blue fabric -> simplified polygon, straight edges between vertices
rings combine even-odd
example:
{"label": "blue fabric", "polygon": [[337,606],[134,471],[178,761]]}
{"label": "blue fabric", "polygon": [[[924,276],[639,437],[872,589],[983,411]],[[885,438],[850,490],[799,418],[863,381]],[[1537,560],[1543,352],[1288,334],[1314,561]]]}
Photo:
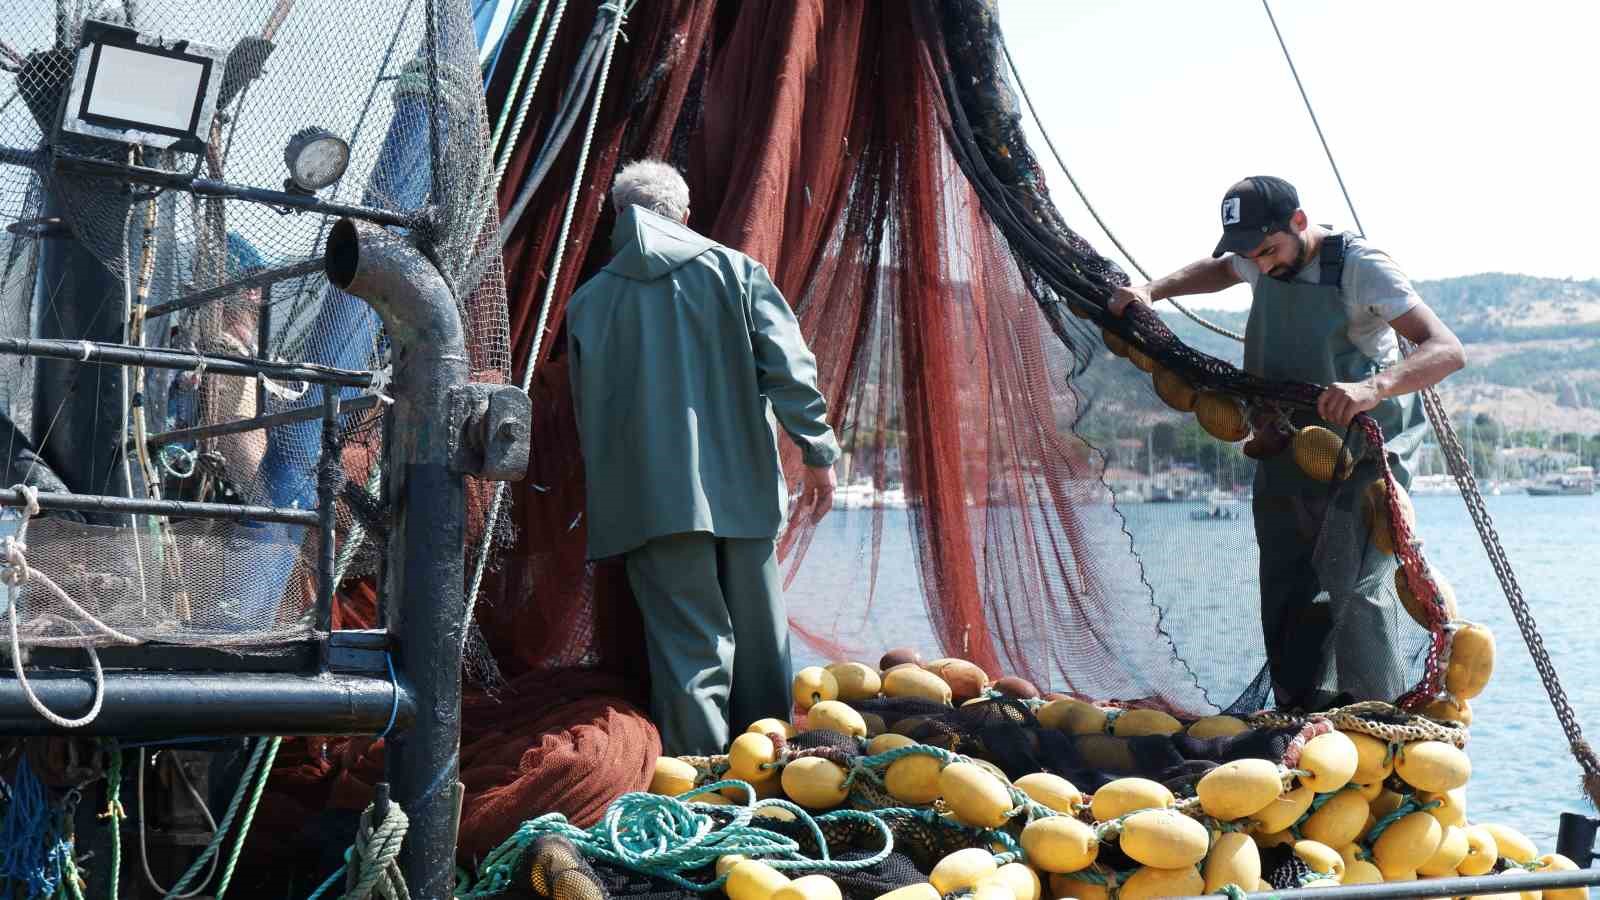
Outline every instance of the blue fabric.
{"label": "blue fabric", "polygon": [[473,0],[473,12],[475,36],[479,52],[478,57],[486,88],[496,68],[508,34],[510,20],[519,0]]}
{"label": "blue fabric", "polygon": [[[373,177],[361,203],[399,210],[419,209],[428,202],[431,185],[431,154],[429,144],[429,105],[426,93],[397,91],[394,115],[375,164]],[[370,305],[330,285],[324,287],[321,307],[309,331],[315,336],[308,347],[305,361],[346,369],[366,369],[382,323]],[[262,467],[262,479],[268,489],[271,506],[309,508],[316,506],[316,466],[321,444],[321,419],[314,419],[272,429]],[[287,554],[281,566],[269,573],[256,572],[237,583],[255,586],[253,593],[241,599],[242,614],[253,622],[273,610],[281,599],[296,560]],[[257,524],[264,532],[263,539],[299,543],[304,539],[304,527],[279,524]],[[299,405],[314,408],[322,403],[322,386],[312,385]],[[343,388],[345,398],[357,395],[359,389]]]}

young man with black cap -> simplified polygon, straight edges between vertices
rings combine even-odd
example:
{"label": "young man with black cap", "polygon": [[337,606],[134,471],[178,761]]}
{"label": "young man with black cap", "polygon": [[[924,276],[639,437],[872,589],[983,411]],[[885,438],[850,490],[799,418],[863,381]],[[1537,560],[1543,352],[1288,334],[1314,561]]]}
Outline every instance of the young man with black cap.
{"label": "young man with black cap", "polygon": [[[1143,286],[1116,289],[1109,309],[1120,316],[1129,304],[1218,291],[1245,281],[1254,291],[1244,350],[1244,369],[1260,377],[1326,384],[1315,411],[1292,415],[1295,428],[1325,420],[1343,429],[1359,413],[1369,413],[1382,428],[1389,465],[1402,486],[1409,486],[1410,466],[1428,428],[1416,395],[1465,365],[1461,342],[1421,299],[1393,260],[1355,235],[1310,224],[1292,185],[1280,178],[1254,175],[1230,187],[1220,206],[1223,235],[1211,256]],[[1268,422],[1259,421],[1251,452],[1260,458],[1255,475],[1253,509],[1260,560],[1263,632],[1279,707],[1315,707],[1341,695],[1362,699],[1392,700],[1406,688],[1407,667],[1398,650],[1398,617],[1385,582],[1393,561],[1369,547],[1344,555],[1333,572],[1326,545],[1320,559],[1312,551],[1329,514],[1341,514],[1344,522],[1359,521],[1360,491],[1378,475],[1370,459],[1335,491],[1301,472]],[[1417,346],[1409,356],[1401,357],[1396,332]]]}

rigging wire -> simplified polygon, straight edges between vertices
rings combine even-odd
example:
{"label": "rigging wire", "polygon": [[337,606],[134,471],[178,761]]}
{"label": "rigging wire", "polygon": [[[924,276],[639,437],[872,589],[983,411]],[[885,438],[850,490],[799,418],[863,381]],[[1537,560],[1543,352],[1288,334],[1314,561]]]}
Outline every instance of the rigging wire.
{"label": "rigging wire", "polygon": [[[1099,227],[1138,273],[1148,282],[1152,278],[1126,249],[1092,205],[1052,141],[1025,87],[1007,46],[1002,42],[1001,47],[1012,75],[1032,118],[1058,166],[1065,175],[1081,202]],[[1184,315],[1210,331],[1242,343],[1244,337],[1195,313],[1174,298],[1167,298],[1168,302]]]}
{"label": "rigging wire", "polygon": [[1304,104],[1345,200],[1359,234],[1364,238],[1365,232],[1354,207],[1352,200],[1310,101],[1270,6],[1269,0],[1262,0],[1262,3]]}

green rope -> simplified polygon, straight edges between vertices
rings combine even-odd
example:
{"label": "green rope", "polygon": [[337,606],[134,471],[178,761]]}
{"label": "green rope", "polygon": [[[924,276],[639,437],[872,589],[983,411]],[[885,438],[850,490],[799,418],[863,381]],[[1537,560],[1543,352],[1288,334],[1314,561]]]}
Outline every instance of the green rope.
{"label": "green rope", "polygon": [[[723,856],[734,854],[761,859],[776,869],[801,869],[841,872],[863,869],[880,863],[893,850],[893,833],[878,815],[850,809],[838,810],[815,818],[794,803],[775,799],[747,802],[754,795],[749,783],[731,779],[696,788],[677,798],[633,791],[613,802],[600,822],[586,830],[570,825],[562,814],[552,813],[524,822],[515,833],[485,858],[476,886],[461,898],[492,897],[512,883],[515,863],[539,836],[557,834],[572,842],[582,855],[666,880],[687,891],[706,892],[723,887],[725,874],[709,882],[694,882],[680,873],[707,867]],[[883,836],[883,848],[868,858],[848,861],[832,859],[818,821],[860,821],[872,823]],[[767,808],[786,809],[805,825],[818,845],[820,860],[803,856],[797,841],[750,823],[756,811]],[[746,805],[710,805],[681,799],[735,785],[746,791]],[[708,812],[712,809],[734,812],[734,821],[720,828]]]}
{"label": "green rope", "polygon": [[1232,900],[1244,900],[1247,892],[1240,885],[1229,883],[1222,886],[1213,893],[1223,895]]}
{"label": "green rope", "polygon": [[[846,789],[853,785],[858,775],[863,775],[880,785],[884,783],[877,774],[877,769],[885,770],[896,761],[915,755],[929,756],[942,760],[945,766],[957,762],[972,762],[970,757],[925,744],[914,744],[892,749],[879,754],[859,758],[854,761],[844,783]],[[1026,814],[1025,823],[1037,819],[1062,814],[1034,800],[1007,780],[1003,782],[1012,802],[1012,807],[1007,813],[1007,819],[1019,814]]]}
{"label": "green rope", "polygon": [[1365,849],[1370,849],[1388,828],[1401,819],[1413,813],[1427,811],[1441,806],[1440,801],[1431,801],[1425,804],[1417,803],[1414,796],[1407,794],[1399,806],[1392,812],[1378,820],[1369,831],[1365,842],[1361,846]]}
{"label": "green rope", "polygon": [[1126,710],[1114,707],[1106,710],[1106,719],[1103,730],[1107,734],[1112,734],[1114,731],[1114,726],[1116,722]]}
{"label": "green rope", "polygon": [[321,883],[307,900],[317,900],[346,873],[351,849],[347,848],[345,852],[345,863],[340,865],[325,881]]}
{"label": "green rope", "polygon": [[121,822],[126,817],[126,813],[120,801],[120,793],[122,782],[123,752],[114,739],[110,742],[111,750],[107,773],[107,808],[99,817],[108,820],[111,833],[110,900],[117,900],[118,896],[121,867]]}
{"label": "green rope", "polygon": [[[204,865],[218,852],[248,788],[264,758],[269,772],[277,751],[281,738],[260,738],[241,776],[239,787],[236,791],[221,822],[217,826],[214,835],[201,855],[195,859],[176,884],[168,892],[169,896],[182,895]],[[255,806],[253,800],[250,808],[252,816]],[[243,828],[248,830],[248,818]],[[259,788],[255,799],[259,800]]]}
{"label": "green rope", "polygon": [[256,782],[236,839],[223,872],[214,900],[222,900],[229,885],[269,777],[275,757],[281,743],[281,738],[273,737],[264,763],[258,771]]}
{"label": "green rope", "polygon": [[1096,863],[1084,869],[1069,873],[1060,873],[1063,877],[1074,880],[1107,888],[1108,892],[1115,892],[1132,873],[1120,873]]}
{"label": "green rope", "polygon": [[1403,755],[1403,743],[1395,741],[1391,741],[1387,743],[1385,756],[1382,764],[1386,767],[1390,765]]}

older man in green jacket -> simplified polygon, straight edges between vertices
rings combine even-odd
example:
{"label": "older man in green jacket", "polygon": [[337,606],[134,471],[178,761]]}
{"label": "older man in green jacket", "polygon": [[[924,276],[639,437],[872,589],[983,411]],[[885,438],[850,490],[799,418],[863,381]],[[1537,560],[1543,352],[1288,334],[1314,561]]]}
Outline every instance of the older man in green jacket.
{"label": "older man in green jacket", "polygon": [[688,229],[689,190],[675,170],[660,161],[639,161],[622,169],[611,192],[618,215],[610,264],[576,291],[567,313],[571,380],[587,474],[588,555],[591,560],[625,554],[628,576],[644,619],[652,680],[652,712],[669,755],[725,753],[731,729],[768,716],[786,718],[791,706],[788,624],[775,560],[775,544],[790,497],[779,461],[773,417],[801,449],[806,476],[795,514],[819,519],[831,508],[838,446],[816,383],[816,365],[789,307],[761,264]]}

